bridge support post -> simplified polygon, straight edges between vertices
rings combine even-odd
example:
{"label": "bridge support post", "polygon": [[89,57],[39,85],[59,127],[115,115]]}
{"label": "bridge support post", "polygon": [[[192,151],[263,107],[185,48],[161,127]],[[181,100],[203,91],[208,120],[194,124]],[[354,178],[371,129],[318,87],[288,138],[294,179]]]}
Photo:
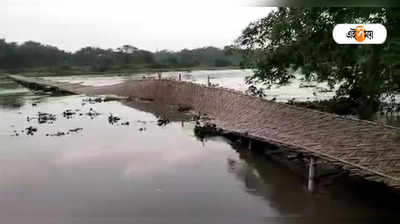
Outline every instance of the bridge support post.
{"label": "bridge support post", "polygon": [[251,150],[252,148],[252,141],[253,140],[249,139],[248,148],[248,150]]}
{"label": "bridge support post", "polygon": [[315,179],[314,181],[315,177],[315,161],[314,157],[311,157],[309,163],[308,181],[308,186],[307,190],[311,193],[315,192],[314,191]]}
{"label": "bridge support post", "polygon": [[210,77],[208,74],[207,79],[207,84],[209,88],[211,86]]}
{"label": "bridge support post", "polygon": [[181,81],[181,73],[179,73],[178,80]]}

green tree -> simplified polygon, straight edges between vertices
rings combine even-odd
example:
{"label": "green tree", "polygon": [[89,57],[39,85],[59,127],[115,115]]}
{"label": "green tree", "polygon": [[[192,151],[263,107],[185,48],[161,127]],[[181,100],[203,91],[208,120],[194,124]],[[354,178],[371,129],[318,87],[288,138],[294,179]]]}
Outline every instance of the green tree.
{"label": "green tree", "polygon": [[[247,50],[252,59],[251,65],[255,70],[254,74],[246,79],[249,84],[262,83],[268,88],[274,85],[285,85],[295,78],[292,71],[300,71],[306,81],[327,82],[331,90],[337,85],[336,97],[347,97],[356,107],[361,117],[367,118],[377,111],[382,98],[391,96],[400,90],[400,68],[399,9],[395,8],[303,8],[299,9],[291,8],[278,8],[265,17],[256,22],[250,24],[243,32],[237,41],[237,45]],[[386,26],[388,33],[388,38],[383,45],[340,45],[335,43],[332,37],[333,26],[340,23],[380,23]]]}
{"label": "green tree", "polygon": [[232,65],[231,61],[228,60],[223,58],[218,58],[214,60],[214,66],[219,67],[229,66]]}

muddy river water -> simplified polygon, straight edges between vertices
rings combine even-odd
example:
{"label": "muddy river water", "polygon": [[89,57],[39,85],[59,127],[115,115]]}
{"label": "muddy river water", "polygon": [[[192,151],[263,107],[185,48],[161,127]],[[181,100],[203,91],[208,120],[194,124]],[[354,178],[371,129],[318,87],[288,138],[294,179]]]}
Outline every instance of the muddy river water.
{"label": "muddy river water", "polygon": [[[305,191],[306,181],[279,164],[258,153],[249,151],[223,137],[200,139],[194,133],[195,122],[175,120],[167,124],[159,125],[155,114],[128,106],[118,101],[100,102],[88,101],[86,96],[54,96],[41,92],[34,92],[17,85],[9,80],[0,77],[0,213],[1,223],[228,223],[394,223],[400,219],[400,210],[386,206],[384,202],[366,197],[355,187],[349,188],[340,184],[319,189],[314,195]],[[72,82],[84,82],[98,85],[124,78],[105,78],[91,79],[83,76],[68,79]],[[51,114],[54,118],[43,121],[37,120],[39,112]],[[121,119],[110,123],[110,113]],[[67,116],[66,111],[72,114]]]}

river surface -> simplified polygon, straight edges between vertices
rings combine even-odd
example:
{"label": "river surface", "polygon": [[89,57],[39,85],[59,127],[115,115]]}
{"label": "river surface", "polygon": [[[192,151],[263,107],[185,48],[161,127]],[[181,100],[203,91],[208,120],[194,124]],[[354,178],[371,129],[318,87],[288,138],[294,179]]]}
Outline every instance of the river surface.
{"label": "river surface", "polygon": [[[53,96],[40,92],[33,92],[8,80],[0,78],[0,216],[3,223],[186,223],[333,223],[390,223],[400,217],[397,209],[388,208],[385,204],[360,193],[357,188],[348,188],[339,184],[328,187],[321,187],[314,195],[306,192],[304,178],[297,176],[284,167],[255,152],[249,152],[236,143],[222,137],[216,137],[200,140],[194,133],[194,122],[182,119],[159,126],[157,122],[158,118],[153,113],[133,108],[116,101],[96,103],[83,96]],[[133,77],[82,77],[63,77],[57,79],[94,85],[102,85],[112,82],[116,83]],[[200,83],[207,75],[205,71],[199,71],[204,75],[184,74],[186,78]],[[38,111],[56,116],[51,119],[39,122]],[[109,121],[110,113],[121,118],[114,123]],[[231,71],[213,71],[213,73],[228,73]],[[67,111],[75,113],[69,116],[62,113]],[[214,82],[227,83],[214,78]]]}

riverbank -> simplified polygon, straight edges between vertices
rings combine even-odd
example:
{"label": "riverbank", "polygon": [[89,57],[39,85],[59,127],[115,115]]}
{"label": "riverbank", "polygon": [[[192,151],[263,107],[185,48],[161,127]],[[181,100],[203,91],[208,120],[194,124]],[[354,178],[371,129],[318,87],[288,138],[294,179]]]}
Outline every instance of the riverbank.
{"label": "riverbank", "polygon": [[[208,70],[212,71],[219,70],[229,70],[244,69],[238,66],[226,66],[222,67],[208,66],[197,66],[193,67],[186,67],[152,68],[146,68],[146,67],[130,69],[112,69],[102,72],[91,71],[90,69],[78,68],[74,68],[67,70],[54,71],[47,69],[33,69],[23,70],[14,74],[22,75],[31,77],[50,76],[69,76],[90,75],[107,75],[114,74],[120,76],[130,75],[138,73],[146,73],[169,72],[174,72],[172,71],[181,72],[188,72],[202,70]],[[8,72],[0,70],[0,75],[4,75],[8,74]]]}

